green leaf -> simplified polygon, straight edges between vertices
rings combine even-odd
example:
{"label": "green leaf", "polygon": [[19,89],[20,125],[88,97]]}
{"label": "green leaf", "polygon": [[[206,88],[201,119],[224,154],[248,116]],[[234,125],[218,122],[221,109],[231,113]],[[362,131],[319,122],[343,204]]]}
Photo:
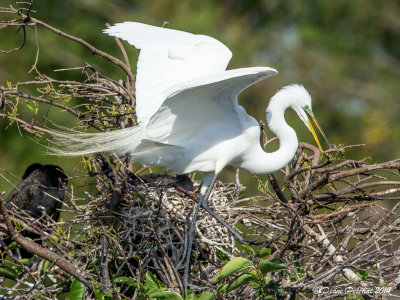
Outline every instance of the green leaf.
{"label": "green leaf", "polygon": [[263,285],[266,286],[268,285],[271,280],[271,277],[270,276],[266,276],[261,280],[263,281]]}
{"label": "green leaf", "polygon": [[93,169],[92,162],[88,159],[86,157],[82,156],[83,166],[86,171],[86,172],[91,173],[92,173]]}
{"label": "green leaf", "polygon": [[38,110],[38,106],[36,101],[32,101],[32,103],[31,105],[29,101],[25,101],[26,105],[31,112],[35,115],[37,114]]}
{"label": "green leaf", "polygon": [[189,289],[187,291],[187,296],[186,294],[185,300],[195,300],[195,295],[193,291]]}
{"label": "green leaf", "polygon": [[209,300],[213,298],[214,296],[214,294],[208,291],[204,291],[206,292],[203,292],[200,296],[198,300]]}
{"label": "green leaf", "polygon": [[221,270],[220,273],[217,278],[217,282],[218,282],[235,273],[236,272],[252,267],[254,267],[253,262],[248,259],[241,257],[237,257],[227,263]]}
{"label": "green leaf", "polygon": [[42,273],[45,273],[50,266],[50,261],[46,260],[45,260],[42,267]]}
{"label": "green leaf", "polygon": [[364,280],[368,279],[368,271],[362,270],[357,271],[356,273],[360,279]]}
{"label": "green leaf", "polygon": [[219,286],[218,287],[216,291],[216,293],[217,295],[225,291],[227,287],[227,284],[223,284]]}
{"label": "green leaf", "polygon": [[282,288],[279,283],[270,283],[268,287],[268,290],[276,294],[280,294],[282,295],[284,294],[284,290]]}
{"label": "green leaf", "polygon": [[254,254],[254,250],[250,247],[247,245],[241,244],[240,243],[238,248],[240,249],[241,248],[243,249],[250,254],[254,255],[252,254]]}
{"label": "green leaf", "polygon": [[228,255],[220,251],[217,251],[216,254],[219,259],[223,261],[229,261],[229,259],[230,259]]}
{"label": "green leaf", "polygon": [[18,273],[13,269],[9,267],[2,265],[0,265],[0,275],[13,279],[18,277]]}
{"label": "green leaf", "polygon": [[271,255],[271,249],[269,248],[265,248],[265,247],[261,249],[259,253],[259,257],[262,258],[266,257]]}
{"label": "green leaf", "polygon": [[157,292],[150,295],[149,296],[150,299],[159,299],[176,300],[183,300],[183,298],[178,294],[174,292],[168,291],[160,291],[162,292]]}
{"label": "green leaf", "polygon": [[20,259],[19,262],[25,265],[29,264],[32,260],[34,258],[32,257],[33,258],[28,258]]}
{"label": "green leaf", "polygon": [[143,193],[131,192],[130,194],[135,197],[138,197],[141,201],[142,202],[146,202],[146,200],[147,194],[145,193],[141,194]]}
{"label": "green leaf", "polygon": [[86,287],[85,285],[75,278],[72,282],[70,288],[69,297],[68,295],[69,300],[83,300],[85,299],[85,295]]}
{"label": "green leaf", "polygon": [[278,258],[276,258],[269,261],[265,260],[264,260],[260,262],[259,267],[263,275],[264,275],[269,272],[285,269],[287,268],[286,264],[280,259]]}
{"label": "green leaf", "polygon": [[240,274],[231,281],[229,282],[227,287],[226,290],[227,293],[235,289],[245,285],[250,282],[255,282],[257,281],[257,277],[251,274]]}
{"label": "green leaf", "polygon": [[97,300],[113,300],[113,298],[111,294],[111,292],[105,293],[103,293],[99,288],[101,287],[97,285],[96,288],[93,289],[93,292]]}
{"label": "green leaf", "polygon": [[98,289],[94,289],[93,292],[97,300],[104,300],[105,298],[105,294],[99,290]]}
{"label": "green leaf", "polygon": [[118,277],[113,280],[114,282],[120,284],[124,284],[132,286],[137,288],[138,286],[137,282],[132,278],[130,277]]}
{"label": "green leaf", "polygon": [[147,271],[145,275],[145,283],[148,289],[149,288],[155,288],[159,289],[163,287],[161,283],[152,272],[148,271]]}
{"label": "green leaf", "polygon": [[21,248],[23,248],[21,245],[14,241],[12,242],[8,245],[7,250],[13,250]]}
{"label": "green leaf", "polygon": [[260,286],[259,282],[252,282],[254,281],[250,282],[250,285],[253,289],[260,290]]}

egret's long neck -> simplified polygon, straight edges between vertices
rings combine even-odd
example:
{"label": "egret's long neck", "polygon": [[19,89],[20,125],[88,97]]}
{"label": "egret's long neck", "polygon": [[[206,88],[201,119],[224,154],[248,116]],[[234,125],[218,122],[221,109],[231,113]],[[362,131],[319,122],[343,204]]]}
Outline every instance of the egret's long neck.
{"label": "egret's long neck", "polygon": [[265,164],[272,164],[275,169],[280,169],[289,163],[293,158],[298,147],[298,143],[297,136],[293,128],[288,125],[285,120],[284,117],[285,110],[290,106],[290,103],[285,103],[282,98],[280,102],[278,102],[271,100],[270,104],[267,109],[267,122],[268,126],[272,132],[278,137],[280,146],[279,149],[271,153],[267,153]]}
{"label": "egret's long neck", "polygon": [[261,174],[272,173],[286,166],[293,158],[298,147],[298,140],[295,131],[285,122],[284,115],[285,111],[290,105],[290,101],[285,101],[285,99],[280,99],[280,101],[272,101],[275,99],[271,99],[270,103],[267,109],[267,124],[271,131],[278,137],[280,146],[279,149],[271,153],[267,153],[259,146],[252,149],[249,159],[243,163],[242,168],[247,170],[252,173]]}

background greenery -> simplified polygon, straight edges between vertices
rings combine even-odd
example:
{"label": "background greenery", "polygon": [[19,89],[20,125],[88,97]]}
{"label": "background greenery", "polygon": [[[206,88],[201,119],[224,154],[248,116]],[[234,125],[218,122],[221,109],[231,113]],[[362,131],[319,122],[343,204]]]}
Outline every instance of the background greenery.
{"label": "background greenery", "polygon": [[[227,45],[234,54],[229,68],[256,66],[270,66],[279,70],[279,75],[259,83],[241,95],[240,102],[248,112],[259,120],[264,120],[267,101],[280,87],[292,83],[302,83],[313,97],[313,109],[321,125],[333,144],[365,144],[365,148],[358,148],[346,154],[354,159],[369,156],[376,162],[393,159],[400,156],[400,98],[399,74],[400,70],[400,6],[398,1],[353,0],[306,1],[250,0],[191,1],[165,0],[141,1],[71,0],[59,1],[41,0],[34,3],[35,17],[66,32],[84,39],[101,49],[120,57],[120,52],[112,39],[101,33],[107,23],[111,24],[128,20],[158,25],[168,22],[167,27],[215,37]],[[27,133],[19,132],[15,124],[10,126],[8,121],[0,119],[0,173],[14,183],[19,180],[8,175],[5,171],[21,176],[28,164],[35,162],[59,164],[71,176],[80,159],[61,158],[46,156],[44,148],[33,141]],[[43,28],[39,28],[40,55],[37,68],[40,72],[65,79],[79,79],[82,75],[72,72],[53,73],[54,69],[84,65],[85,60],[114,79],[125,78],[120,70],[111,66],[108,62],[93,55],[85,48],[55,35]],[[27,74],[36,59],[34,32],[30,29],[26,46],[20,51],[10,54],[0,54],[0,85],[5,86],[7,81],[15,82],[34,79],[35,73]],[[0,31],[0,49],[11,49],[19,45],[23,34],[8,29]],[[313,143],[312,137],[293,112],[287,112],[287,121],[296,129],[300,140]],[[43,107],[40,112],[44,124],[46,118],[68,126],[70,122],[65,113],[53,110],[49,112]],[[136,65],[137,49],[127,46],[132,66]],[[0,190],[10,191],[12,187],[4,178],[0,177]],[[225,180],[233,181],[232,170],[224,172]],[[15,5],[15,1],[1,0],[2,6]],[[27,112],[24,117],[27,121],[31,116]]]}

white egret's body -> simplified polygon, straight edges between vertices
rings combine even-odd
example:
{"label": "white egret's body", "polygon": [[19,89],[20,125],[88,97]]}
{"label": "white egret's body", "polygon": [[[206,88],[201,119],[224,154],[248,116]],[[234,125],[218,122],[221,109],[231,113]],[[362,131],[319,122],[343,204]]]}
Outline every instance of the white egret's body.
{"label": "white egret's body", "polygon": [[247,113],[243,107],[238,104],[238,94],[251,85],[267,77],[277,74],[276,70],[266,67],[255,67],[229,70],[225,70],[232,56],[231,51],[220,42],[210,37],[133,22],[124,22],[105,29],[105,33],[124,39],[141,50],[137,66],[136,95],[136,109],[139,125],[129,128],[105,133],[73,135],[74,144],[67,142],[67,148],[71,151],[59,151],[63,155],[79,155],[103,151],[115,152],[120,155],[130,153],[134,160],[152,166],[162,166],[176,173],[186,173],[194,171],[218,173],[228,164],[252,173],[271,173],[283,167],[292,159],[297,147],[297,138],[293,129],[287,125],[284,119],[284,111],[291,106],[306,124],[308,120],[304,107],[308,107],[311,113],[311,98],[308,93],[302,86],[294,85],[283,88],[272,98],[268,110],[268,126],[279,137],[280,149],[272,153],[266,153],[259,144],[259,126],[257,121]]}
{"label": "white egret's body", "polygon": [[[314,119],[311,109],[311,97],[301,85],[291,85],[280,90],[271,100],[267,110],[267,122],[270,129],[279,138],[280,148],[272,153],[266,153],[259,144],[260,131],[258,122],[246,113],[243,107],[238,104],[238,96],[242,90],[263,79],[276,74],[276,70],[266,67],[257,67],[229,70],[225,70],[232,55],[226,46],[211,37],[131,22],[126,22],[110,27],[104,31],[108,34],[126,40],[140,50],[137,72],[136,91],[136,110],[139,124],[134,127],[104,133],[71,135],[72,144],[68,141],[68,150],[58,151],[65,155],[79,155],[96,152],[107,151],[122,154],[130,153],[134,160],[150,166],[162,166],[178,174],[196,171],[203,172],[200,204],[214,216],[218,217],[208,206],[207,200],[217,175],[228,164],[252,173],[266,174],[276,171],[285,166],[294,156],[298,143],[295,131],[287,125],[284,119],[284,111],[289,107],[294,109],[316,138],[307,114]],[[230,229],[235,236],[240,239],[239,235]],[[192,249],[190,240],[188,249]],[[195,229],[192,225],[190,233]],[[197,217],[198,207],[194,219]]]}

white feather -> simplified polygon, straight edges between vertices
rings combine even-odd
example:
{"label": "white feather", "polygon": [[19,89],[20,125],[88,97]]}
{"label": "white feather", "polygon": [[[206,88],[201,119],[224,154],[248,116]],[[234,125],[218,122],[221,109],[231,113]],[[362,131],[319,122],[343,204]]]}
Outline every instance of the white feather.
{"label": "white feather", "polygon": [[141,50],[137,66],[136,95],[136,110],[138,121],[146,125],[151,116],[158,110],[165,98],[162,93],[172,86],[190,79],[209,74],[225,70],[232,55],[231,51],[222,43],[210,37],[202,35],[197,35],[181,31],[153,26],[134,22],[126,22],[117,24],[103,31],[110,35],[126,40],[137,48]]}
{"label": "white feather", "polygon": [[232,165],[254,173],[266,173],[275,171],[280,168],[292,158],[297,148],[297,139],[294,130],[285,123],[284,112],[286,108],[292,107],[307,125],[308,119],[303,107],[311,107],[311,99],[305,89],[299,86],[293,86],[283,89],[273,98],[268,109],[268,124],[280,140],[281,148],[273,153],[265,153],[259,144],[259,129],[258,122],[248,114],[243,107],[238,104],[238,96],[240,92],[260,80],[276,74],[276,70],[266,67],[246,68],[224,71],[232,53],[223,44],[209,37],[136,23],[126,22],[109,28],[104,32],[127,40],[141,50],[138,63],[137,86],[137,114],[141,122],[138,126],[100,134],[72,134],[62,141],[66,147],[57,154],[68,155],[79,155],[103,151],[114,152],[120,155],[130,153],[134,161],[153,166],[162,166],[177,173],[197,171],[217,174],[227,165]]}
{"label": "white feather", "polygon": [[77,156],[86,155],[91,153],[104,152],[113,152],[119,155],[123,155],[134,150],[141,140],[144,132],[142,126],[138,125],[133,127],[126,128],[122,130],[117,130],[108,132],[96,133],[75,133],[63,132],[62,136],[56,137],[56,141],[62,146],[50,150],[56,155],[69,156]]}

